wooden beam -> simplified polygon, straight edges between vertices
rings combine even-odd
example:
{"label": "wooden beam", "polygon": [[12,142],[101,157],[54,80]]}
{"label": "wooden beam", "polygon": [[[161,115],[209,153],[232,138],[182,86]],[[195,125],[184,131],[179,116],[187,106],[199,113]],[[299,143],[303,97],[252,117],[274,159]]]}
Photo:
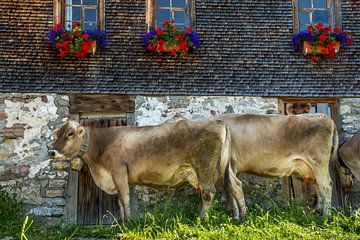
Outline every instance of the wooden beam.
{"label": "wooden beam", "polygon": [[135,96],[131,95],[70,95],[70,113],[74,114],[75,113],[120,113],[135,112]]}

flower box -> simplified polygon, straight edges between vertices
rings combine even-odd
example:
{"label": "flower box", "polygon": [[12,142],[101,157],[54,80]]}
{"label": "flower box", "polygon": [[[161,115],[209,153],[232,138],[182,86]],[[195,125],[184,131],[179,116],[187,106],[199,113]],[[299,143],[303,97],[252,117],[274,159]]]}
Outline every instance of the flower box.
{"label": "flower box", "polygon": [[[66,29],[61,22],[50,30],[48,34],[48,40],[54,50],[58,53],[60,58],[72,57],[79,58],[85,58],[90,54],[94,55],[98,48],[103,51],[108,44],[106,33],[98,29],[88,30],[83,30],[80,21],[73,24],[72,29]],[[67,26],[70,28],[70,25]]]}
{"label": "flower box", "polygon": [[353,44],[353,38],[345,31],[343,31],[337,27],[333,28],[329,26],[324,27],[323,23],[319,23],[315,26],[309,25],[307,29],[293,35],[292,46],[295,52],[300,53],[305,56],[310,56],[311,62],[320,62],[320,60],[328,58],[333,59],[340,51],[340,46],[343,47],[349,46]]}
{"label": "flower box", "polygon": [[[310,41],[304,41],[303,43],[303,47],[302,51],[303,55],[326,55],[328,54],[323,52],[327,52],[327,48],[326,47],[317,45],[318,46],[313,46]],[[338,53],[340,50],[340,42],[336,41],[334,47],[335,53]]]}
{"label": "flower box", "polygon": [[166,53],[174,57],[187,58],[190,51],[191,53],[193,49],[199,47],[200,43],[199,38],[197,34],[193,29],[189,27],[185,29],[178,29],[174,27],[173,21],[167,22],[167,21],[162,24],[164,28],[157,28],[150,31],[142,36],[145,49],[150,52],[160,53]]}
{"label": "flower box", "polygon": [[92,40],[91,43],[90,48],[88,52],[89,53],[94,55],[96,53],[97,47],[97,41],[96,40]]}

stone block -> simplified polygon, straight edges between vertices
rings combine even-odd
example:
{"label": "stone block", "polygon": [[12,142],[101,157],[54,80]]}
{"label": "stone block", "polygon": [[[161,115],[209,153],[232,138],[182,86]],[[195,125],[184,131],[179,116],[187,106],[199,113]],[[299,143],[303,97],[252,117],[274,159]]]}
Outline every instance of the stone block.
{"label": "stone block", "polygon": [[7,118],[7,114],[4,112],[0,112],[0,120],[3,120]]}
{"label": "stone block", "polygon": [[68,176],[68,172],[66,171],[57,171],[56,176],[61,179],[66,179]]}
{"label": "stone block", "polygon": [[3,129],[0,130],[0,136],[4,137],[6,139],[15,139],[20,137],[24,137],[25,126],[27,125],[23,124],[15,124],[11,127],[7,127]]}
{"label": "stone block", "polygon": [[36,207],[32,209],[31,209],[29,213],[37,216],[50,217],[59,217],[63,215],[64,213],[64,208],[60,207],[54,207],[56,206],[51,207],[45,206],[38,206],[40,207]]}
{"label": "stone block", "polygon": [[48,187],[51,188],[60,188],[64,187],[67,183],[67,181],[58,179],[53,179],[55,180],[50,180],[49,183]]}
{"label": "stone block", "polygon": [[13,164],[15,165],[6,166],[2,166],[0,169],[0,181],[5,181],[23,178],[27,177],[29,173],[30,166],[28,165],[21,165]]}
{"label": "stone block", "polygon": [[55,198],[53,199],[47,199],[46,203],[47,201],[47,205],[48,204],[51,206],[65,206],[66,204],[66,202],[64,198]]}
{"label": "stone block", "polygon": [[16,140],[9,139],[8,140],[4,140],[0,145],[0,161],[4,161],[9,159],[10,156],[14,155],[14,147],[15,149],[14,142]]}
{"label": "stone block", "polygon": [[69,169],[70,165],[70,162],[68,161],[52,161],[51,164],[52,168],[56,170],[62,170]]}
{"label": "stone block", "polygon": [[62,197],[64,196],[64,189],[49,189],[51,190],[46,190],[45,195],[47,198],[51,198]]}

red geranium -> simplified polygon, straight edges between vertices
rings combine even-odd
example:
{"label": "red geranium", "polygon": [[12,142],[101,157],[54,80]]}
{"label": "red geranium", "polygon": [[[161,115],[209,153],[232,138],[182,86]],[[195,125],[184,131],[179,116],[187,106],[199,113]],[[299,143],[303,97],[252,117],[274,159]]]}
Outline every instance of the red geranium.
{"label": "red geranium", "polygon": [[323,23],[319,23],[315,26],[318,31],[321,31],[323,26]]}
{"label": "red geranium", "polygon": [[311,55],[311,62],[315,62],[319,61],[319,58],[318,57],[313,55],[312,57]]}
{"label": "red geranium", "polygon": [[341,29],[337,27],[335,27],[334,30],[334,32],[339,33],[341,32]]}
{"label": "red geranium", "polygon": [[162,29],[161,28],[157,28],[156,30],[158,35],[162,35],[164,33]]}
{"label": "red geranium", "polygon": [[169,26],[169,22],[165,21],[165,23],[164,21],[162,25],[166,28],[170,27]]}

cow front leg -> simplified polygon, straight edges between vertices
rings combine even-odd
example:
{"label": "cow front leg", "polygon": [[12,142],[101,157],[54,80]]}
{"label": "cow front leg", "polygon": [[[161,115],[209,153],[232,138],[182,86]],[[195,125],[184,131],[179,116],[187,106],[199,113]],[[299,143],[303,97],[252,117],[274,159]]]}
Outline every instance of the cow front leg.
{"label": "cow front leg", "polygon": [[322,213],[325,217],[326,216],[330,215],[331,211],[331,207],[332,189],[332,181],[329,172],[325,170],[321,171],[323,172],[318,171],[314,171],[314,173],[316,180],[315,187],[318,199],[317,207],[318,207],[320,211],[322,208]]}
{"label": "cow front leg", "polygon": [[128,176],[126,167],[122,168],[121,168],[114,170],[112,177],[118,192],[118,201],[121,213],[121,217],[123,222],[131,220],[130,219],[130,193],[128,181]]}
{"label": "cow front leg", "polygon": [[208,210],[210,207],[212,203],[213,199],[215,195],[215,191],[212,191],[208,189],[199,187],[201,188],[202,207],[200,214],[200,218],[204,220],[206,218]]}

